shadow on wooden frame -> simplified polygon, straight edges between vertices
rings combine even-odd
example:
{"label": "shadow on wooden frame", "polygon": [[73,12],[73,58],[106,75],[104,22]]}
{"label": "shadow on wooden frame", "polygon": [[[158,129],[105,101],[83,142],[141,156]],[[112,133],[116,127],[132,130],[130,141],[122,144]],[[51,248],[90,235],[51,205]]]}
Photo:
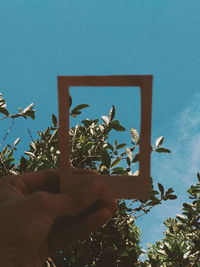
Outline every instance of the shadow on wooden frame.
{"label": "shadow on wooden frame", "polygon": [[[82,184],[95,179],[103,179],[108,186],[108,196],[113,198],[134,199],[144,199],[148,197],[150,192],[151,186],[150,166],[151,150],[151,125],[152,103],[152,75],[118,75],[114,76],[58,76],[58,91],[59,113],[59,145],[60,155],[59,166],[61,175],[60,176],[60,191],[63,192],[69,191]],[[70,155],[69,134],[69,88],[73,86],[80,87],[86,86],[97,87],[121,86],[126,87],[140,87],[141,111],[140,141],[139,148],[139,175],[135,176],[129,175],[125,176],[107,175],[88,175],[78,174],[74,175],[70,166],[69,155]]]}

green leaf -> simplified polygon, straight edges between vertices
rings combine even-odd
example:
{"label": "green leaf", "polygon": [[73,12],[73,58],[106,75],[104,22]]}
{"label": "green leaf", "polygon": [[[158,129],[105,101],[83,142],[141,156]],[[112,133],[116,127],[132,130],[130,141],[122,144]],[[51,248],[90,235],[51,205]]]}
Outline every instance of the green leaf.
{"label": "green leaf", "polygon": [[114,120],[110,123],[120,125],[120,121],[118,120]]}
{"label": "green leaf", "polygon": [[86,128],[88,128],[92,123],[92,121],[88,119],[83,120],[81,121]]}
{"label": "green leaf", "polygon": [[165,242],[163,247],[165,250],[168,256],[171,256],[172,252],[171,253],[171,248],[170,244]]}
{"label": "green leaf", "polygon": [[158,183],[158,187],[160,192],[161,192],[161,198],[164,194],[164,188],[162,184]]}
{"label": "green leaf", "polygon": [[161,135],[156,141],[155,144],[157,149],[162,143],[163,143],[164,139],[163,135],[162,137]]}
{"label": "green leaf", "polygon": [[112,162],[111,167],[113,167],[117,165],[118,165],[121,160],[121,158],[118,158],[116,159]]}
{"label": "green leaf", "polygon": [[99,121],[99,119],[96,119],[94,120],[91,121],[96,125]]}
{"label": "green leaf", "polygon": [[187,220],[187,218],[185,216],[177,214],[176,217],[178,220],[185,223]]}
{"label": "green leaf", "polygon": [[129,167],[131,166],[131,161],[129,157],[127,157],[126,160]]}
{"label": "green leaf", "polygon": [[35,110],[27,110],[26,113],[23,114],[26,116],[21,115],[26,118],[27,117],[29,117],[33,119],[34,121],[35,117]]}
{"label": "green leaf", "polygon": [[25,108],[22,112],[23,113],[26,115],[27,115],[28,111],[31,111],[33,107],[34,104],[32,102],[30,105]]}
{"label": "green leaf", "polygon": [[0,92],[0,106],[4,106],[5,107],[6,106],[5,101],[5,100]]}
{"label": "green leaf", "polygon": [[197,177],[199,182],[200,182],[200,173],[197,173]]}
{"label": "green leaf", "polygon": [[107,150],[108,149],[103,149],[101,152],[102,160],[102,164],[100,165],[103,165],[107,167],[109,169],[110,168],[111,160],[110,156]]}
{"label": "green leaf", "polygon": [[93,142],[90,142],[86,143],[84,147],[85,151],[86,151],[90,150],[95,143]]}
{"label": "green leaf", "polygon": [[177,196],[175,195],[169,195],[168,194],[167,199],[172,199],[170,200],[174,199],[177,199]]}
{"label": "green leaf", "polygon": [[127,147],[126,149],[126,153],[127,155],[130,159],[131,161],[133,156],[131,151],[130,148]]}
{"label": "green leaf", "polygon": [[26,169],[28,162],[23,156],[22,156],[20,160],[20,166],[24,171]]}
{"label": "green leaf", "polygon": [[112,121],[115,116],[116,110],[115,111],[115,106],[113,105],[109,113],[109,119]]}
{"label": "green leaf", "polygon": [[162,153],[170,153],[172,152],[168,149],[162,147],[160,147],[154,150],[157,152]]}
{"label": "green leaf", "polygon": [[103,165],[100,167],[100,173],[103,174],[109,174],[109,171],[107,167]]}
{"label": "green leaf", "polygon": [[57,125],[57,119],[55,115],[53,113],[52,116],[52,122],[55,128]]}
{"label": "green leaf", "polygon": [[54,140],[54,141],[57,140],[58,134],[58,127],[52,134],[49,140],[49,144],[50,143]]}
{"label": "green leaf", "polygon": [[81,114],[81,111],[72,111],[71,114],[71,116],[75,116]]}
{"label": "green leaf", "polygon": [[35,118],[35,111],[34,110],[30,111],[30,112],[28,116],[34,120]]}
{"label": "green leaf", "polygon": [[171,193],[175,191],[171,188],[170,188],[166,191],[165,195],[169,195]]}
{"label": "green leaf", "polygon": [[125,127],[122,126],[115,123],[112,123],[111,121],[111,126],[114,130],[121,131],[126,131]]}
{"label": "green leaf", "polygon": [[[162,255],[165,255],[165,251],[161,249],[157,249],[157,252]],[[155,264],[155,266],[156,266],[156,265]],[[157,264],[157,266],[158,266],[158,265]]]}
{"label": "green leaf", "polygon": [[106,125],[108,125],[110,121],[108,117],[106,116],[101,116],[102,119]]}
{"label": "green leaf", "polygon": [[116,149],[120,149],[127,145],[126,143],[122,143],[122,144],[117,145]]}
{"label": "green leaf", "polygon": [[132,141],[136,144],[138,144],[139,140],[139,134],[135,128],[131,128],[130,131]]}
{"label": "green leaf", "polygon": [[71,111],[73,113],[77,111],[81,111],[79,110],[89,107],[89,105],[87,104],[81,104],[77,106]]}
{"label": "green leaf", "polygon": [[104,126],[100,124],[99,127],[100,131],[103,132],[105,128]]}
{"label": "green leaf", "polygon": [[72,103],[72,98],[70,94],[69,96],[69,109],[71,107]]}
{"label": "green leaf", "polygon": [[33,108],[34,104],[32,102],[30,105],[25,108],[25,109],[21,111],[20,116],[24,117],[26,120],[28,116],[29,117],[33,119],[34,121],[35,117],[35,114],[36,110],[33,110]]}
{"label": "green leaf", "polygon": [[17,146],[21,139],[19,138],[17,138],[13,144],[15,146]]}
{"label": "green leaf", "polygon": [[183,203],[183,206],[185,210],[191,210],[192,209],[191,205],[190,205],[187,203]]}
{"label": "green leaf", "polygon": [[35,158],[35,154],[29,151],[23,153],[25,154],[34,158]]}
{"label": "green leaf", "polygon": [[107,143],[106,146],[106,148],[110,149],[112,152],[114,150],[113,146],[109,143]]}
{"label": "green leaf", "polygon": [[31,150],[32,150],[36,151],[37,147],[36,149],[36,143],[32,142],[31,142],[30,146]]}
{"label": "green leaf", "polygon": [[132,163],[138,162],[139,160],[139,154],[135,154],[134,159],[133,157]]}
{"label": "green leaf", "polygon": [[184,253],[183,258],[184,259],[186,259],[190,256],[191,252],[192,251],[188,251]]}
{"label": "green leaf", "polygon": [[112,173],[110,174],[118,174],[125,175],[126,174],[126,170],[122,167],[117,167],[113,169],[112,168]]}
{"label": "green leaf", "polygon": [[94,129],[92,128],[90,128],[90,131],[91,135],[94,135],[95,133]]}
{"label": "green leaf", "polygon": [[116,140],[115,139],[114,144],[115,149],[116,149],[118,145],[118,141]]}
{"label": "green leaf", "polygon": [[120,122],[117,120],[113,120],[115,121],[111,121],[110,124],[112,128],[118,131],[126,131],[125,126],[124,128],[121,124],[120,126]]}
{"label": "green leaf", "polygon": [[3,107],[0,107],[0,113],[1,113],[7,116],[9,115],[9,113],[7,109]]}

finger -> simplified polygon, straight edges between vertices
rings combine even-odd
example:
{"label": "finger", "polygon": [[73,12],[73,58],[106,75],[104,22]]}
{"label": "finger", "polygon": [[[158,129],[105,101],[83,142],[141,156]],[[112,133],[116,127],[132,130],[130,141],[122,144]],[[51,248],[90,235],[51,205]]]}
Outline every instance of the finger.
{"label": "finger", "polygon": [[97,205],[99,209],[102,208],[106,208],[110,210],[112,214],[116,213],[119,209],[118,204],[116,200],[111,198],[105,198],[101,199],[97,201]]}
{"label": "finger", "polygon": [[0,179],[0,203],[3,202],[10,202],[15,200],[20,199],[38,190],[43,190],[49,192],[55,193],[58,192],[59,184],[59,172],[56,170],[51,169],[43,171],[30,173],[26,173],[18,175],[9,175],[5,176]]}
{"label": "finger", "polygon": [[59,217],[66,216],[73,216],[77,215],[81,213],[87,209],[105,193],[106,187],[104,183],[100,180],[95,180],[94,182],[79,188],[70,193],[66,194],[53,194],[45,192],[37,192],[33,194],[29,197],[29,201],[31,201],[33,206],[37,211],[42,213],[47,216],[53,221]]}
{"label": "finger", "polygon": [[[69,218],[65,217],[58,219],[54,225],[50,235],[50,240],[52,241],[52,245],[55,251],[59,249],[59,248],[63,248],[67,241],[69,244],[78,240],[82,239],[92,232],[96,231],[101,228],[101,226],[107,222],[107,219],[102,221],[102,217],[101,210],[108,210],[111,215],[108,219],[109,220],[114,213],[118,210],[118,206],[116,201],[112,199],[105,199],[103,200],[99,200],[95,203],[95,207],[89,208],[92,213],[84,212],[82,215]],[[84,224],[88,230],[84,229]]]}
{"label": "finger", "polygon": [[[53,193],[58,193],[59,191],[59,177],[60,173],[59,170],[52,169],[48,169],[46,170],[40,171],[22,174],[18,176],[25,185],[29,194],[34,192],[37,191],[45,191]],[[93,175],[97,173],[95,171],[79,169],[72,169],[73,174],[74,173],[86,175],[88,174]]]}
{"label": "finger", "polygon": [[58,193],[59,191],[59,171],[54,169],[48,169],[46,170],[32,172],[21,174],[17,176],[24,184],[27,190],[28,194],[30,194],[36,191],[45,191],[53,193]]}
{"label": "finger", "polygon": [[95,212],[100,209],[105,208],[110,210],[112,214],[116,213],[118,210],[118,205],[116,201],[114,199],[110,198],[105,198],[107,199],[100,199],[98,200],[91,206],[85,211],[81,214],[77,216],[80,217],[81,220],[83,217]]}
{"label": "finger", "polygon": [[87,237],[89,234],[98,230],[111,219],[112,215],[111,211],[108,209],[103,208],[99,210],[78,221],[75,219],[71,219],[71,222],[70,220],[66,218],[62,218],[56,223],[55,224],[48,238],[49,244],[50,253],[52,253],[58,250],[63,248],[67,245],[83,239]]}

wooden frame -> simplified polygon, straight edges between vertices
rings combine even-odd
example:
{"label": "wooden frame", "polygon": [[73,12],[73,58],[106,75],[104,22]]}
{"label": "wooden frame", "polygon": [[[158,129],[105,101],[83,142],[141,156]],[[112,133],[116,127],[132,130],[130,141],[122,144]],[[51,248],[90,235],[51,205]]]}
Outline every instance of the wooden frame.
{"label": "wooden frame", "polygon": [[[124,75],[120,76],[58,76],[58,90],[59,112],[59,140],[60,160],[59,165],[61,174],[60,179],[60,188],[61,192],[68,191],[85,182],[96,179],[103,179],[107,184],[109,189],[108,192],[109,197],[128,199],[134,198],[135,199],[143,199],[148,197],[151,185],[150,170],[151,142],[151,124],[152,102],[152,75]],[[112,86],[135,87],[140,87],[141,99],[141,119],[140,136],[139,155],[140,153],[139,162],[139,176],[123,176],[101,175],[73,175],[71,169],[69,159],[69,88],[73,86],[79,87],[88,86],[94,87],[97,86]]]}

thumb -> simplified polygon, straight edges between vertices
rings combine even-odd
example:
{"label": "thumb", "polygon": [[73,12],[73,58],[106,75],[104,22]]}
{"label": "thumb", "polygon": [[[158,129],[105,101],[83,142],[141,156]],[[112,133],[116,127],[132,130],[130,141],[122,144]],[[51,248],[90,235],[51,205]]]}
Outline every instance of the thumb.
{"label": "thumb", "polygon": [[77,215],[81,213],[87,209],[95,202],[105,193],[106,187],[102,180],[95,180],[93,183],[87,184],[74,190],[74,191],[63,194],[54,194],[46,192],[41,191],[34,193],[30,196],[29,200],[34,204],[30,206],[36,208],[36,210],[48,216],[53,222],[56,218],[64,216],[73,216]]}

